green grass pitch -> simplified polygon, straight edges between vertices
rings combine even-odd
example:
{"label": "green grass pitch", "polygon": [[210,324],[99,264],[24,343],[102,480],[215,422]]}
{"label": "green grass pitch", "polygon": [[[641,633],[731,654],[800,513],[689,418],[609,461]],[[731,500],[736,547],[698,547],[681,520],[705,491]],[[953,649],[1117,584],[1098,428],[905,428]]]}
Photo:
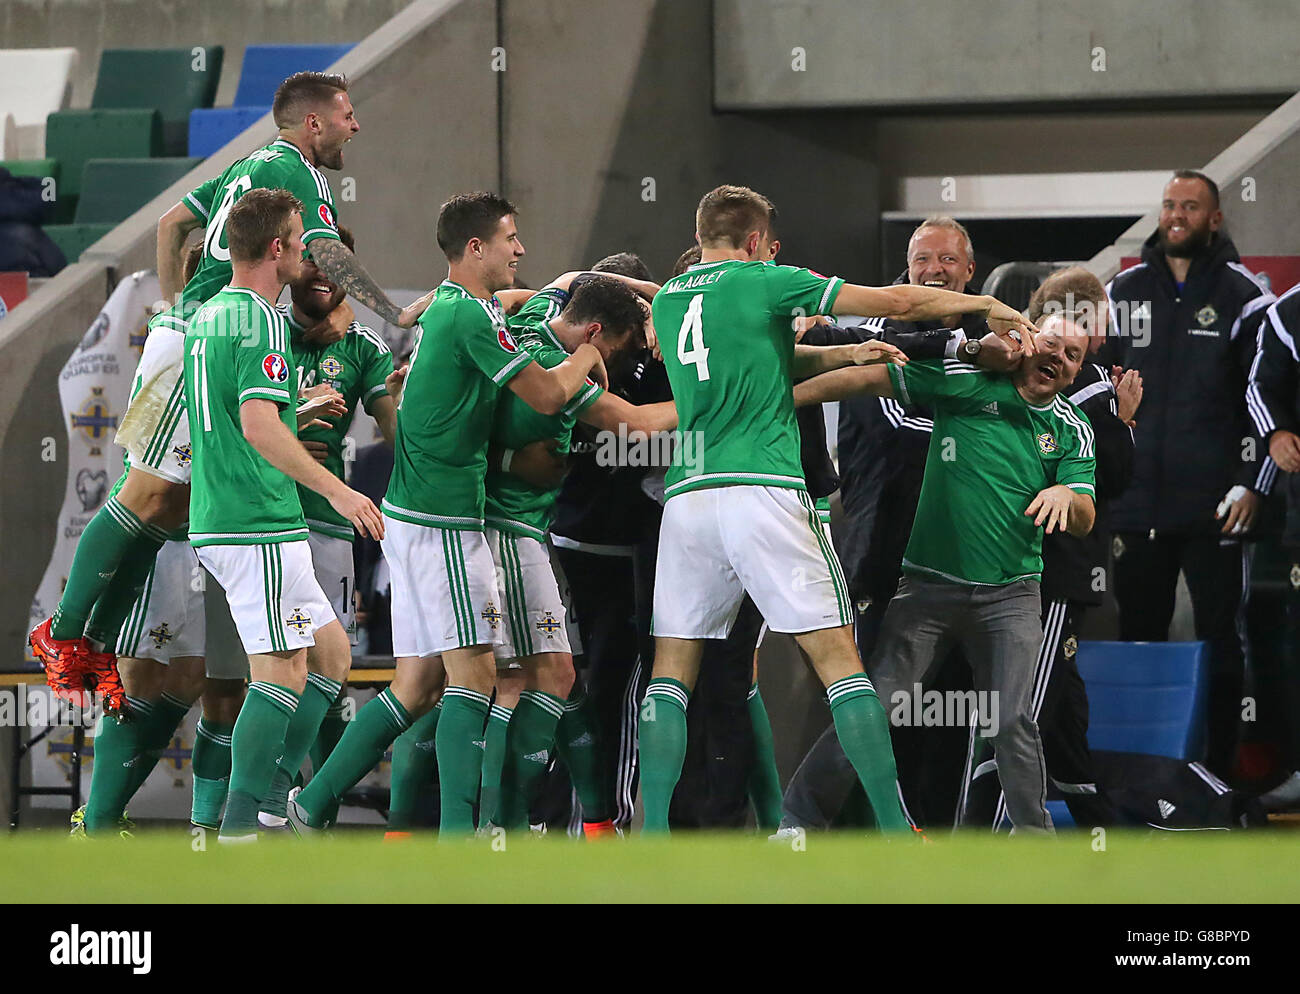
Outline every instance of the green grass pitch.
{"label": "green grass pitch", "polygon": [[504,851],[495,851],[487,840],[440,845],[428,838],[385,844],[375,835],[352,832],[325,839],[280,839],[235,848],[219,847],[210,832],[204,850],[186,829],[145,832],[123,842],[71,841],[55,831],[19,833],[0,843],[0,899],[6,903],[185,902],[878,902],[1124,902],[1155,903],[1294,902],[1300,894],[1292,868],[1300,855],[1300,833],[1269,831],[1254,833],[1148,833],[1109,831],[1101,852],[1087,833],[1062,834],[1053,840],[942,836],[928,845],[847,834],[808,836],[804,852],[744,835],[679,835],[670,840],[623,839],[591,844],[559,838],[507,840]]}

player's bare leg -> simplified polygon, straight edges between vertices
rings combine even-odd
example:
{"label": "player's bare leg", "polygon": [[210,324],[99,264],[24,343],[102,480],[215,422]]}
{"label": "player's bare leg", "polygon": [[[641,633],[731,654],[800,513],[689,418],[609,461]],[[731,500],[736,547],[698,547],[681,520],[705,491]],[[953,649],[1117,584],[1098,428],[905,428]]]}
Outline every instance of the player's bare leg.
{"label": "player's bare leg", "polygon": [[558,725],[575,679],[572,655],[567,652],[549,652],[520,657],[524,687],[509,719],[500,778],[500,798],[492,822],[511,830],[526,827],[529,805],[539,776],[545,771],[555,744]]}
{"label": "player's bare leg", "polygon": [[864,787],[881,830],[902,832],[912,830],[899,802],[896,773],[887,714],[863,668],[853,636],[851,625],[796,634],[796,638],[826,690],[837,734]]}
{"label": "player's bare leg", "polygon": [[668,814],[673,792],[680,777],[686,751],[687,737],[686,712],[690,693],[697,679],[703,651],[702,641],[657,636],[653,673],[640,711],[639,740],[641,771],[641,792],[645,815],[643,831],[647,833],[666,833],[668,829]]}

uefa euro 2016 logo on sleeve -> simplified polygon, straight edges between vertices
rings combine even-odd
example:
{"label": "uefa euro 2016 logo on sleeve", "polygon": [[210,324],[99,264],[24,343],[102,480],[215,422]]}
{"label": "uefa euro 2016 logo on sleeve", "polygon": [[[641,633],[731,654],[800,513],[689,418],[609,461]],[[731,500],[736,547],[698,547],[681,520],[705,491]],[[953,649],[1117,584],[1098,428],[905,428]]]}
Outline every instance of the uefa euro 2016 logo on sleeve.
{"label": "uefa euro 2016 logo on sleeve", "polygon": [[289,373],[287,363],[283,357],[277,354],[271,353],[264,358],[262,368],[267,378],[273,382],[282,383],[287,381]]}

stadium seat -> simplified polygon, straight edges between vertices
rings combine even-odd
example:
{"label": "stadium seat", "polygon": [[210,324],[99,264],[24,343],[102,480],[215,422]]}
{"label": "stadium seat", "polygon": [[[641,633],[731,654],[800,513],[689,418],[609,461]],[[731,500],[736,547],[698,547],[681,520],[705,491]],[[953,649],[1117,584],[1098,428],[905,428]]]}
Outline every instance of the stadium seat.
{"label": "stadium seat", "polygon": [[46,156],[60,162],[62,180],[57,191],[56,220],[72,221],[85,164],[91,158],[146,158],[161,154],[161,119],[158,110],[120,110],[77,110],[56,112],[49,115],[46,138]]}
{"label": "stadium seat", "polygon": [[84,250],[108,233],[115,225],[110,223],[96,224],[73,224],[46,225],[43,230],[63,253],[69,265],[76,263]]}
{"label": "stadium seat", "polygon": [[[200,108],[191,112],[189,129],[188,152],[189,156],[208,157],[255,123],[259,119],[270,112],[270,104],[263,106],[220,108]],[[267,142],[269,142],[274,131],[274,125],[269,125]]]}
{"label": "stadium seat", "polygon": [[91,107],[97,109],[158,108],[162,122],[162,155],[183,156],[187,145],[190,112],[195,108],[212,106],[220,77],[224,51],[221,45],[204,47],[169,49],[105,49],[102,55]]}
{"label": "stadium seat", "polygon": [[1140,643],[1081,641],[1076,660],[1087,689],[1090,711],[1088,738],[1091,749],[1137,753],[1183,759],[1198,759],[1203,739],[1207,689],[1207,655],[1205,642]]}
{"label": "stadium seat", "polygon": [[327,45],[249,45],[245,48],[239,83],[233,103],[234,107],[270,106],[277,88],[287,76],[300,71],[325,71],[353,47],[352,43]]}
{"label": "stadium seat", "polygon": [[111,159],[90,159],[84,167],[81,196],[76,211],[77,224],[119,223],[190,171],[202,161],[198,158],[182,157],[178,158]]}
{"label": "stadium seat", "polygon": [[1025,310],[1034,291],[1055,269],[1062,268],[1062,264],[1047,262],[1009,262],[996,267],[985,280],[981,292],[995,297],[1018,310]]}
{"label": "stadium seat", "polygon": [[90,159],[85,165],[74,223],[45,225],[43,230],[62,249],[69,264],[75,263],[85,249],[201,162],[199,158],[176,158],[112,159]]}
{"label": "stadium seat", "polygon": [[16,147],[10,149],[6,143],[3,155],[8,158],[33,158],[41,155],[45,145],[45,131],[48,114],[68,107],[78,53],[75,48],[52,48],[48,49],[0,49],[0,118],[11,113],[14,119]]}

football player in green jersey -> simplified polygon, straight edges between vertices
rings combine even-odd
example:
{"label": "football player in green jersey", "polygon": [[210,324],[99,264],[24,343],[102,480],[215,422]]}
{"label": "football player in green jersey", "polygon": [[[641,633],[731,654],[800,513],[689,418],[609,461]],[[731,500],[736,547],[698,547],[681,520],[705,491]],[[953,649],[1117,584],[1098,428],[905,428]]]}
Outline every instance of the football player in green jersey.
{"label": "football player in green jersey", "polygon": [[904,355],[882,342],[822,348],[795,347],[792,320],[825,312],[923,319],[966,313],[984,314],[994,332],[1032,331],[1023,316],[994,299],[911,285],[872,288],[769,262],[772,203],[748,188],[725,185],[703,196],[695,217],[702,261],[663,285],[652,309],[684,437],[693,441],[696,458],[669,469],[656,575],[654,614],[656,662],[641,714],[642,791],[648,832],[666,832],[669,803],[680,773],[686,745],[686,707],[698,672],[704,639],[726,637],[747,592],[773,630],[794,634],[826,688],[837,732],[885,831],[909,829],[897,798],[887,718],[862,667],[852,635],[849,598],[841,570],[804,485],[791,391],[792,379],[847,364],[903,363]]}
{"label": "football player in green jersey", "polygon": [[[344,479],[344,440],[358,407],[374,418],[386,443],[391,446],[395,432],[396,404],[389,391],[399,392],[404,372],[394,371],[391,350],[375,331],[355,321],[343,325],[331,319],[341,312],[350,315],[343,290],[321,273],[309,253],[298,278],[289,284],[290,300],[276,307],[288,324],[295,361],[306,392],[325,385],[340,394],[342,412],[325,417],[324,423],[299,432],[304,447],[336,477]],[[320,495],[301,484],[298,489],[305,517],[314,573],[354,646],[357,642],[354,596],[353,526]],[[344,731],[345,692],[341,689],[335,702],[331,704],[311,751],[313,768],[318,770]],[[280,769],[258,816],[263,827],[283,826],[287,796],[299,771]],[[355,251],[352,232],[340,224],[339,238],[349,251]]]}
{"label": "football player in green jersey", "polygon": [[[272,112],[280,131],[276,140],[199,186],[159,220],[157,254],[162,293],[177,305],[150,320],[150,333],[136,373],[136,388],[117,437],[132,457],[125,484],[91,520],[78,544],[65,589],[53,617],[35,628],[29,639],[57,694],[79,693],[82,682],[102,682],[110,710],[120,709],[123,694],[110,647],[138,594],[167,532],[186,523],[189,509],[189,428],[183,401],[180,344],[189,316],[230,280],[232,263],[225,228],[228,215],[237,199],[253,188],[285,188],[304,203],[304,242],[323,271],[351,295],[397,325],[412,326],[428,297],[400,310],[391,303],[358,262],[338,241],[332,194],[322,168],[341,169],[344,145],[359,131],[343,76],[309,72],[289,76],[276,91]],[[181,287],[181,252],[186,236],[197,227],[206,227],[203,255],[194,277]]]}
{"label": "football player in green jersey", "polygon": [[256,189],[242,196],[230,212],[227,223],[233,267],[231,283],[193,313],[185,338],[185,397],[194,436],[190,539],[200,561],[225,591],[233,620],[249,658],[251,683],[232,736],[232,772],[219,841],[256,840],[259,807],[270,790],[277,769],[298,770],[330,704],[335,700],[352,661],[347,637],[313,572],[304,517],[295,482],[324,495],[334,510],[364,533],[381,539],[385,528],[374,505],[315,461],[296,438],[298,382],[286,321],[270,304],[302,268],[301,202],[284,190]]}
{"label": "football player in green jersey", "polygon": [[383,551],[392,573],[395,678],[390,687],[360,710],[324,767],[289,806],[298,823],[319,828],[329,807],[376,762],[386,746],[443,698],[435,739],[441,795],[441,829],[450,836],[473,831],[482,765],[482,736],[496,674],[493,646],[501,641],[502,601],[484,531],[484,480],[491,423],[500,391],[506,387],[541,414],[558,415],[591,378],[602,384],[606,380],[600,350],[586,342],[556,367],[546,369],[518,346],[493,293],[510,287],[524,249],[518,237],[514,205],[492,193],[453,197],[440,210],[436,233],[450,272],[419,321],[419,330],[398,407],[394,469],[383,507],[387,527]]}
{"label": "football player in green jersey", "polygon": [[1010,376],[983,371],[954,359],[910,363],[906,368],[838,370],[796,386],[796,403],[821,402],[864,392],[932,406],[935,422],[917,514],[902,564],[903,578],[887,610],[870,669],[880,694],[894,707],[907,707],[938,656],[956,640],[970,662],[976,690],[988,695],[989,707],[981,715],[981,734],[991,737],[1009,815],[1017,831],[1051,831],[1042,747],[1033,712],[1035,659],[1042,640],[1040,593],[1042,534],[1062,530],[1079,537],[1090,532],[1095,517],[1095,441],[1087,416],[1059,393],[1073,382],[1089,346],[1088,332],[1064,314],[1044,317],[1034,356],[1024,358]]}
{"label": "football player in green jersey", "polygon": [[[498,666],[505,671],[489,721],[479,822],[515,829],[524,827],[533,789],[555,746],[560,721],[580,707],[580,701],[569,701],[575,680],[566,611],[549,546],[549,532],[560,487],[554,480],[539,486],[505,469],[490,465],[486,481],[487,538],[502,579],[504,644],[497,647]],[[647,308],[635,295],[632,286],[651,297],[657,286],[616,276],[569,273],[557,279],[531,298],[510,324],[522,344],[542,366],[555,366],[586,341],[597,345],[610,368],[619,354],[644,347]],[[508,393],[498,402],[492,442],[504,451],[502,466],[508,465],[513,451],[532,443],[551,440],[561,458],[568,453],[573,426],[579,419],[605,432],[664,432],[676,427],[676,410],[671,402],[638,407],[590,382],[558,417],[545,417]],[[586,809],[602,822],[603,793],[594,764],[566,749],[561,750]]]}

